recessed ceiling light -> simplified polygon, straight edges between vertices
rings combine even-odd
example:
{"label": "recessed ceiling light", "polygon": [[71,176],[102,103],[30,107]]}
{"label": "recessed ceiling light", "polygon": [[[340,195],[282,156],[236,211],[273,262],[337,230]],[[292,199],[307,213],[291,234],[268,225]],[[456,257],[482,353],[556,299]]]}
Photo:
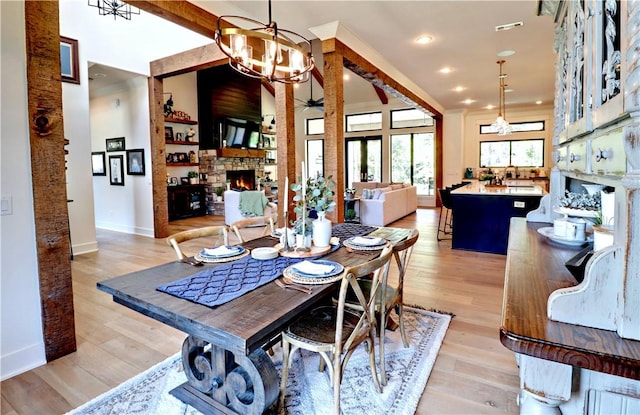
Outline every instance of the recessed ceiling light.
{"label": "recessed ceiling light", "polygon": [[513,92],[513,89],[509,88],[505,88],[504,92],[506,93],[510,93]]}
{"label": "recessed ceiling light", "polygon": [[430,43],[433,39],[431,36],[426,35],[422,35],[415,39],[415,43],[423,45],[426,44]]}
{"label": "recessed ceiling light", "polygon": [[513,50],[503,50],[505,51],[498,52],[497,56],[500,57],[508,57],[514,55],[516,52]]}
{"label": "recessed ceiling light", "polygon": [[350,80],[350,75],[345,73],[344,75],[343,73],[343,80],[346,81]]}
{"label": "recessed ceiling light", "polygon": [[495,106],[491,104],[490,104],[485,107],[485,108],[489,110],[491,110],[495,108]]}
{"label": "recessed ceiling light", "polygon": [[541,105],[543,103],[541,102],[543,101],[539,100],[535,102],[537,105]]}
{"label": "recessed ceiling light", "polygon": [[466,89],[462,86],[456,86],[453,90],[456,92],[461,92],[465,90]]}
{"label": "recessed ceiling light", "polygon": [[473,103],[476,101],[472,99],[467,99],[463,101],[463,103],[468,105]]}
{"label": "recessed ceiling light", "polygon": [[102,78],[107,76],[106,74],[102,73],[94,73],[94,78]]}
{"label": "recessed ceiling light", "polygon": [[452,72],[453,70],[452,68],[448,67],[444,67],[438,71],[441,73],[446,74],[447,74]]}
{"label": "recessed ceiling light", "polygon": [[293,87],[296,89],[299,88],[299,83],[294,83]]}

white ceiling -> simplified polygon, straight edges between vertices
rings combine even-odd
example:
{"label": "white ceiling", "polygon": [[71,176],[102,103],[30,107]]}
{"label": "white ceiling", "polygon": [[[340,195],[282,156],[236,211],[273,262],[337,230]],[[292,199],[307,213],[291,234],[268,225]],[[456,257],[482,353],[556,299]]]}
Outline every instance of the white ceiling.
{"label": "white ceiling", "polygon": [[[272,16],[280,28],[290,29],[312,40],[315,36],[307,29],[337,21],[361,41],[371,46],[400,72],[413,81],[445,110],[461,109],[480,110],[491,104],[498,105],[498,52],[512,49],[516,54],[505,58],[508,88],[513,91],[506,94],[507,112],[510,107],[533,106],[537,100],[546,105],[553,105],[554,85],[553,19],[548,16],[537,16],[538,1],[532,0],[490,1],[479,0],[463,1],[424,0],[412,1],[368,1],[272,0]],[[239,0],[230,1],[192,0],[194,4],[216,15],[232,14],[246,16],[266,23],[268,19],[268,3],[264,0],[259,1]],[[377,100],[377,95],[369,84],[352,74],[351,79],[345,85],[345,102],[353,103]],[[496,32],[495,26],[523,21],[523,26],[511,30]],[[305,100],[309,98],[309,87],[305,84],[296,90],[296,97]],[[433,42],[421,46],[414,43],[414,39],[423,34],[433,37]],[[322,89],[314,83],[313,98],[322,97]],[[451,73],[443,74],[438,71],[445,66],[453,69]],[[317,52],[318,68],[322,70],[321,57]],[[461,93],[453,90],[458,86],[465,88]],[[474,100],[470,105],[462,102],[467,99]]]}

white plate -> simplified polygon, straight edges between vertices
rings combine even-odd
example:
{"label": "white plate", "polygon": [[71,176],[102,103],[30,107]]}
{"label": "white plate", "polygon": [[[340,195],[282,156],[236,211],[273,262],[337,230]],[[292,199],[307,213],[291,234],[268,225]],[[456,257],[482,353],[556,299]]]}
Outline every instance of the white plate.
{"label": "white plate", "polygon": [[561,237],[554,234],[554,227],[544,227],[538,229],[538,233],[539,233],[547,238],[552,241],[560,244],[572,246],[581,246],[593,240],[592,236],[588,236],[585,240],[581,241],[577,240],[572,240]]}
{"label": "white plate", "polygon": [[278,250],[274,248],[270,247],[261,247],[251,250],[251,255],[254,259],[263,260],[275,259],[278,255]]}

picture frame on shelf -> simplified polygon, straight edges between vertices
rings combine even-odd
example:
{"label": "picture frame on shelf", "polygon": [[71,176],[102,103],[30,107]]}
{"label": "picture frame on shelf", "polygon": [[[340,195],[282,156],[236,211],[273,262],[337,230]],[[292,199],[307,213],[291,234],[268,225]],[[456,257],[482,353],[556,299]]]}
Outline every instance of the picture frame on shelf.
{"label": "picture frame on shelf", "polygon": [[180,184],[183,185],[188,185],[190,184],[189,177],[181,177],[180,180]]}
{"label": "picture frame on shelf", "polygon": [[92,159],[91,157],[92,165],[92,170],[93,176],[106,176],[105,157],[105,152],[92,152]]}
{"label": "picture frame on shelf", "polygon": [[169,141],[173,141],[174,139],[173,127],[169,126],[165,126],[164,128],[165,140]]}
{"label": "picture frame on shelf", "polygon": [[118,137],[116,138],[110,138],[106,139],[106,151],[108,152],[125,151],[125,137]]}
{"label": "picture frame on shelf", "polygon": [[109,155],[110,180],[110,185],[124,186],[124,161],[122,155]]}
{"label": "picture frame on shelf", "polygon": [[133,149],[126,151],[127,159],[127,175],[145,175],[145,164],[144,149]]}
{"label": "picture frame on shelf", "polygon": [[61,81],[70,83],[80,84],[78,49],[78,42],[76,39],[60,36],[60,54],[61,76]]}
{"label": "picture frame on shelf", "polygon": [[185,141],[184,138],[184,133],[181,133],[179,132],[175,134],[175,140],[178,141]]}
{"label": "picture frame on shelf", "polygon": [[170,177],[169,185],[173,186],[177,186],[178,184],[178,178],[176,177]]}

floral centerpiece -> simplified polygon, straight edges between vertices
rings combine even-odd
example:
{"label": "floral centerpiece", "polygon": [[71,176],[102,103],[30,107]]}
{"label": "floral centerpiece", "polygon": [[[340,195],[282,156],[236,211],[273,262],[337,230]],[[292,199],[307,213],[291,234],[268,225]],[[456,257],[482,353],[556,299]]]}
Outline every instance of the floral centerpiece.
{"label": "floral centerpiece", "polygon": [[601,202],[600,193],[598,192],[592,194],[584,193],[576,193],[565,190],[565,196],[560,198],[559,205],[560,207],[570,209],[594,211],[599,211],[601,207]]}
{"label": "floral centerpiece", "polygon": [[309,216],[309,212],[313,210],[322,215],[328,212],[332,212],[335,208],[336,204],[333,198],[335,194],[335,183],[332,179],[332,175],[325,179],[323,176],[318,175],[315,177],[308,177],[305,184],[305,198],[302,197],[302,183],[295,183],[291,185],[291,188],[296,194],[293,199],[296,205],[293,211],[299,215],[303,215],[303,209],[306,209],[305,216]]}
{"label": "floral centerpiece", "polygon": [[565,195],[560,198],[558,205],[560,209],[559,212],[570,216],[580,216],[596,224],[602,224],[601,201],[601,197],[600,192],[588,193],[576,193],[565,190]]}
{"label": "floral centerpiece", "polygon": [[[309,230],[312,233],[314,245],[321,247],[328,246],[331,235],[331,222],[325,219],[326,212],[332,212],[335,208],[336,204],[333,199],[335,195],[335,183],[330,175],[327,179],[319,174],[314,177],[305,178],[304,174],[301,183],[292,183],[291,188],[296,194],[293,199],[296,204],[294,210],[298,218],[293,224],[297,235],[308,235]],[[318,218],[310,223],[309,222],[312,212],[316,213]]]}

